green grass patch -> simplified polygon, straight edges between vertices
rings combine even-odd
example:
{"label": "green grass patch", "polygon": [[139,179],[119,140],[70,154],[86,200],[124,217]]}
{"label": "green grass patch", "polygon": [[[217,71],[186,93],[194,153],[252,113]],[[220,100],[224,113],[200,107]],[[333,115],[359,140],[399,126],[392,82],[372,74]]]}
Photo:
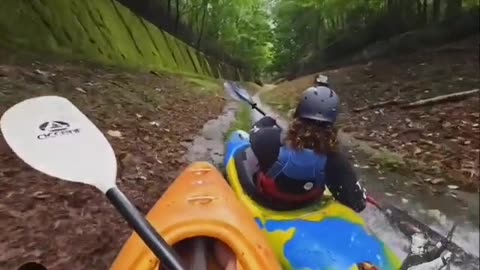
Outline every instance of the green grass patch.
{"label": "green grass patch", "polygon": [[315,74],[311,74],[296,79],[291,81],[286,81],[279,84],[272,89],[264,92],[260,95],[262,102],[287,117],[289,111],[295,108],[302,92],[309,87],[312,86],[312,82]]}
{"label": "green grass patch", "polygon": [[238,83],[249,92],[249,94],[253,96],[263,88],[253,82],[247,81],[242,81]]}
{"label": "green grass patch", "polygon": [[203,92],[210,94],[221,94],[222,90],[222,86],[219,82],[218,80],[211,78],[207,77],[195,76],[189,76],[184,78],[198,87],[197,89],[201,90]]}
{"label": "green grass patch", "polygon": [[285,95],[281,92],[277,90],[273,89],[274,90],[267,91],[260,94],[260,98],[262,102],[281,114],[282,116],[287,117],[289,111],[295,108],[297,99],[296,97],[292,97],[287,95]]}
{"label": "green grass patch", "polygon": [[377,164],[383,169],[394,172],[405,168],[406,166],[405,162],[402,157],[398,154],[389,151],[385,149],[382,149],[377,151],[374,155],[372,155],[370,159],[375,163]]}
{"label": "green grass patch", "polygon": [[225,135],[225,141],[229,137],[232,132],[236,130],[242,130],[246,131],[250,130],[251,126],[251,108],[247,105],[242,103],[236,113],[236,119],[228,130]]}

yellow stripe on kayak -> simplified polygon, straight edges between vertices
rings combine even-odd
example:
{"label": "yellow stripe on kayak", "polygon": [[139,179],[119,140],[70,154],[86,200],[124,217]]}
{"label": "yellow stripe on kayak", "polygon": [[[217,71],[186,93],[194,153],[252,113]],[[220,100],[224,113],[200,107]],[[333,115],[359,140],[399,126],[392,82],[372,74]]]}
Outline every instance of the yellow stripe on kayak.
{"label": "yellow stripe on kayak", "polygon": [[[229,181],[232,188],[242,203],[244,203],[254,216],[260,219],[264,222],[266,219],[271,220],[302,220],[315,222],[319,222],[328,218],[340,218],[354,224],[358,224],[365,227],[366,223],[362,218],[347,207],[337,202],[326,199],[325,201],[311,207],[297,210],[287,211],[275,211],[264,207],[258,204],[246,194],[244,192],[240,182],[234,160],[232,158],[227,165],[227,175],[231,178]],[[330,197],[332,194],[329,191],[324,195]]]}

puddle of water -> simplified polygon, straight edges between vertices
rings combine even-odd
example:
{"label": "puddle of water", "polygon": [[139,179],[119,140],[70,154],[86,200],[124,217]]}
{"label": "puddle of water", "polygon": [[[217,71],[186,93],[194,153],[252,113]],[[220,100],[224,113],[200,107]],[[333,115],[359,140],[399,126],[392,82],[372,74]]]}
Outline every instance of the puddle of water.
{"label": "puddle of water", "polygon": [[446,235],[456,221],[457,225],[453,239],[456,244],[463,248],[467,252],[479,257],[480,244],[478,240],[480,236],[479,229],[479,201],[478,194],[454,191],[457,197],[462,199],[462,201],[451,196],[449,190],[444,194],[437,195],[420,187],[413,185],[412,179],[401,175],[389,172],[379,173],[375,168],[366,168],[365,157],[358,153],[352,152],[360,166],[357,170],[364,185],[370,194],[378,200],[387,202],[406,212],[420,222],[428,226],[442,235]]}
{"label": "puddle of water", "polygon": [[410,243],[410,240],[403,234],[390,225],[384,214],[379,211],[374,206],[368,205],[366,209],[361,212],[361,217],[362,216],[370,229],[383,241],[403,260],[407,255]]}

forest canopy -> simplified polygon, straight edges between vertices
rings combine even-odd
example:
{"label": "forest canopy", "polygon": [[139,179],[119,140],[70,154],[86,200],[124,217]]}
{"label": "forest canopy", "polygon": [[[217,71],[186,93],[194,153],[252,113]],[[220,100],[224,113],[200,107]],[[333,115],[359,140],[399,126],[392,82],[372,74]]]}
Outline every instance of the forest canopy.
{"label": "forest canopy", "polygon": [[462,19],[462,14],[473,10],[478,13],[479,0],[234,0],[149,0],[143,1],[119,0],[131,6],[143,6],[143,13],[160,21],[162,28],[179,37],[191,45],[220,60],[229,62],[260,75],[264,73],[279,72],[284,74],[306,70],[319,68],[322,63],[331,61],[359,51],[369,45],[407,32],[434,26],[451,25]]}
{"label": "forest canopy", "polygon": [[274,53],[272,70],[283,71],[289,68],[296,70],[309,65],[317,68],[319,62],[332,61],[332,58],[339,58],[362,49],[362,48],[379,40],[383,40],[406,32],[431,26],[448,23],[459,19],[463,11],[478,7],[478,0],[355,0],[276,0],[273,8],[274,32]]}
{"label": "forest canopy", "polygon": [[[238,65],[243,66],[256,73],[260,73],[271,63],[271,49],[273,37],[272,27],[269,23],[268,1],[261,0],[147,0],[149,9],[158,13],[149,15],[158,17],[160,11],[162,16],[169,20],[160,22],[161,26],[172,34],[181,38],[192,46],[206,52],[220,60],[228,59]],[[122,0],[128,5],[136,5],[132,1]],[[144,9],[144,14],[149,12]]]}

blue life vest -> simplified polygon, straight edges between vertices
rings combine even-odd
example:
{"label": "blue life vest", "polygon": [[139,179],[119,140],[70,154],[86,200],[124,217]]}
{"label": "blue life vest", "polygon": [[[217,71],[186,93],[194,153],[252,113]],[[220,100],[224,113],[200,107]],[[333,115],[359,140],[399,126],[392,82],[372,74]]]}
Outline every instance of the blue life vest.
{"label": "blue life vest", "polygon": [[313,183],[318,187],[324,187],[326,181],[325,176],[325,167],[327,159],[326,155],[317,155],[312,149],[307,149],[300,151],[293,150],[286,146],[282,146],[279,151],[279,155],[276,161],[266,174],[269,178],[275,179],[278,175],[282,173],[289,178],[300,181]]}

